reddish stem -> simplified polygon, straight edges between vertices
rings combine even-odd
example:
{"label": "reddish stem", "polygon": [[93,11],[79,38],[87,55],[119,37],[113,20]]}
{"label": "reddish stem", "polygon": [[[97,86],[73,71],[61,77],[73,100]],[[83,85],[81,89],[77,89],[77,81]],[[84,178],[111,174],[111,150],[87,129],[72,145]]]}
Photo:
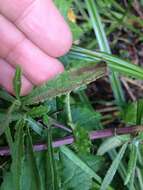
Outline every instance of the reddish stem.
{"label": "reddish stem", "polygon": [[[133,127],[116,128],[110,129],[106,129],[94,131],[93,130],[90,134],[90,139],[93,140],[97,139],[101,139],[114,136],[116,135],[131,134],[143,131],[143,126],[131,126]],[[72,136],[67,136],[67,137],[54,141],[53,142],[53,147],[56,148],[54,147],[59,147],[63,145],[68,145],[73,143],[74,141],[74,137]],[[34,151],[42,151],[47,149],[47,148],[46,144],[35,144],[33,147]],[[10,155],[10,151],[8,147],[1,147],[0,150],[0,156],[6,156]]]}

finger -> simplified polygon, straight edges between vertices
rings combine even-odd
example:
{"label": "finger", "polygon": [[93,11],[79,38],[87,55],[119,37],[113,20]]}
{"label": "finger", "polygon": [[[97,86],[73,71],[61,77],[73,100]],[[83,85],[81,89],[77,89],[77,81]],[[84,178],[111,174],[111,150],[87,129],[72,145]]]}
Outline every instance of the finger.
{"label": "finger", "polygon": [[25,38],[25,36],[20,32],[15,27],[12,23],[8,21],[5,17],[0,14],[0,57],[5,58],[17,45],[18,44],[22,42]]}
{"label": "finger", "polygon": [[11,23],[2,16],[0,14],[0,27],[1,25],[0,32],[1,39],[0,48],[0,56],[6,60],[9,63],[14,66],[16,65],[20,65],[26,78],[34,84],[37,85],[43,83],[43,82],[52,78],[56,75],[64,71],[63,65],[56,59],[50,57],[42,51],[30,41],[25,38],[18,30],[18,29],[14,27]]}
{"label": "finger", "polygon": [[8,62],[14,66],[18,64],[20,65],[24,73],[24,74],[33,84],[38,85],[44,82],[53,78],[64,70],[63,66],[57,59],[50,57],[44,53],[38,48],[34,45],[28,40],[26,39],[19,44],[17,46],[14,50],[10,52],[6,59]]}
{"label": "finger", "polygon": [[72,42],[72,36],[68,26],[67,25],[57,9],[54,5],[52,1],[53,0],[12,0],[14,1],[8,0],[0,0],[0,12],[5,15],[8,19],[15,23],[18,28],[26,34],[29,38],[31,40],[37,45],[44,51],[51,56],[56,57],[60,56],[64,54],[70,49]]}
{"label": "finger", "polygon": [[[13,82],[13,78],[15,74],[15,69],[11,66],[5,61],[2,59],[0,59],[0,85],[2,86],[8,91],[13,94],[14,94],[12,80]],[[21,95],[25,95],[30,92],[32,88],[32,84],[23,76],[22,77],[22,82]]]}

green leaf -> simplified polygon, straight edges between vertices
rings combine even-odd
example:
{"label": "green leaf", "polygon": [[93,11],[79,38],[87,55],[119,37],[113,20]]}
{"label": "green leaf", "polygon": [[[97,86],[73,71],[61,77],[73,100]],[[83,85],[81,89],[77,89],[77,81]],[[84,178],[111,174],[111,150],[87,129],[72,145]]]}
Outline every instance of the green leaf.
{"label": "green leaf", "polygon": [[22,190],[26,189],[29,190],[42,190],[41,184],[39,171],[37,166],[35,156],[33,151],[32,140],[29,129],[27,127],[26,144],[26,150],[25,159],[23,165],[22,186]]}
{"label": "green leaf", "polygon": [[137,112],[136,113],[137,107],[137,103],[135,102],[130,103],[126,104],[126,105],[123,109],[121,113],[121,116],[125,123],[131,125],[135,125],[136,124],[136,120]]}
{"label": "green leaf", "polygon": [[16,66],[16,70],[15,75],[13,81],[13,86],[16,98],[19,99],[20,99],[21,85],[22,85],[21,82],[21,78],[22,72],[19,66]]}
{"label": "green leaf", "polygon": [[66,18],[64,19],[67,19],[67,15],[68,11],[71,7],[72,5],[72,1],[74,0],[67,0],[69,1],[65,0],[59,0],[61,1],[57,0],[54,0],[55,3],[58,8],[63,16]]}
{"label": "green leaf", "polygon": [[[137,145],[138,147],[137,142],[133,142],[131,145],[130,150],[129,160],[128,164],[127,175],[124,183],[126,186],[129,182],[130,184],[133,179],[134,182],[134,179],[135,171],[137,159]],[[132,180],[131,179],[132,177]]]}
{"label": "green leaf", "polygon": [[141,125],[143,123],[142,119],[143,113],[143,99],[140,99],[135,102],[132,102],[125,105],[123,109],[121,114],[122,118],[126,124],[135,125]]}
{"label": "green leaf", "polygon": [[106,36],[103,26],[100,16],[98,12],[98,10],[96,4],[93,0],[85,0],[87,7],[90,17],[93,27],[94,31],[96,35],[99,46],[101,51],[109,53],[111,53],[107,38],[106,37]]}
{"label": "green leaf", "polygon": [[12,162],[11,169],[8,173],[7,171],[5,176],[4,174],[4,180],[1,186],[1,190],[11,190],[12,186],[14,189],[15,190],[22,190],[21,184],[22,176],[22,169],[24,157],[24,134],[23,132],[24,122],[23,120],[19,120],[16,125],[16,131],[14,144],[12,154]]}
{"label": "green leaf", "polygon": [[96,61],[105,61],[109,66],[111,68],[115,71],[125,74],[131,77],[134,77],[138,79],[143,79],[143,69],[140,67],[136,65],[124,60],[112,55],[102,52],[91,51],[89,50],[77,47],[73,47],[70,54],[69,54],[71,58],[82,59],[82,60],[95,62]]}
{"label": "green leaf", "polygon": [[104,141],[100,146],[97,153],[99,155],[103,155],[109,151],[114,148],[116,148],[120,146],[124,143],[130,140],[130,135],[123,135],[121,136],[117,136],[109,138],[106,140],[104,140]]}
{"label": "green leaf", "polygon": [[28,115],[33,118],[41,117],[49,112],[49,107],[47,106],[39,105],[41,106],[33,107],[27,112],[27,116]]}
{"label": "green leaf", "polygon": [[142,189],[143,185],[143,178],[142,173],[140,168],[136,168],[138,180],[139,181],[140,189]]}
{"label": "green leaf", "polygon": [[82,28],[76,23],[70,21],[68,17],[68,11],[72,8],[72,4],[73,0],[67,0],[69,1],[65,0],[59,0],[61,1],[57,0],[54,0],[57,6],[61,13],[64,17],[68,23],[71,30],[73,36],[73,40],[78,40],[82,34],[83,32]]}
{"label": "green leaf", "polygon": [[88,131],[100,129],[100,128],[101,122],[100,124],[101,117],[100,113],[96,112],[95,110],[91,110],[87,105],[80,105],[76,104],[78,105],[72,105],[71,107],[72,117],[73,123],[82,127]]}
{"label": "green leaf", "polygon": [[36,160],[37,165],[40,176],[41,186],[41,190],[48,190],[48,188],[46,184],[47,181],[46,176],[46,171],[47,173],[46,169],[47,171],[46,164],[46,156],[47,152],[45,151],[38,151],[40,152],[35,152]]}
{"label": "green leaf", "polygon": [[75,23],[69,21],[69,25],[71,29],[71,31],[73,35],[73,40],[78,40],[80,38],[83,33],[83,31],[81,27],[80,27]]}
{"label": "green leaf", "polygon": [[10,129],[10,125],[12,114],[13,112],[19,108],[20,104],[19,100],[15,100],[10,107],[9,107],[7,112],[6,115],[3,125],[3,126],[0,130],[0,134],[2,134],[4,132],[6,136],[6,139],[8,143],[11,153],[13,148],[12,145],[13,147],[13,141]]}
{"label": "green leaf", "polygon": [[14,97],[7,92],[3,90],[0,90],[0,98],[7,101],[12,103],[15,99]]}
{"label": "green leaf", "polygon": [[101,183],[101,179],[100,176],[97,175],[94,170],[90,167],[83,161],[71,150],[65,146],[64,146],[60,148],[61,152],[65,155],[66,155],[68,159],[72,161],[72,162],[83,170],[83,172],[87,173],[90,177],[94,178],[98,183]]}
{"label": "green leaf", "polygon": [[65,106],[67,114],[68,125],[73,131],[75,129],[75,125],[72,120],[71,109],[71,101],[70,103],[71,98],[70,93],[67,93],[65,100]]}
{"label": "green leaf", "polygon": [[125,152],[128,145],[128,143],[125,143],[121,148],[115,159],[113,161],[105,176],[101,185],[100,190],[106,190],[111,183],[114,176],[115,175],[118,168],[123,157]]}
{"label": "green leaf", "polygon": [[33,129],[34,132],[35,130],[35,134],[36,133],[41,136],[42,136],[43,132],[43,128],[42,124],[41,124],[37,122],[33,119],[30,117],[28,117],[24,120],[27,121],[29,127]]}
{"label": "green leaf", "polygon": [[[61,154],[60,155],[60,163],[62,164],[61,169],[62,169],[61,173],[62,181],[62,186],[63,186],[65,190],[69,189],[76,190],[87,190],[91,189],[93,181],[92,177],[89,175],[84,171],[81,168],[65,155],[63,153]],[[91,168],[96,172],[102,167],[103,161],[101,157],[100,156],[84,155],[85,156],[80,156],[80,159],[84,162]]]}
{"label": "green leaf", "polygon": [[2,184],[1,185],[0,190],[11,190],[11,187],[13,187],[13,177],[11,172],[6,172],[8,173],[4,174],[3,179],[4,179]]}
{"label": "green leaf", "polygon": [[143,100],[138,100],[137,103],[137,110],[136,121],[136,125],[141,125],[142,123],[143,109]]}
{"label": "green leaf", "polygon": [[[98,12],[98,8],[96,4],[97,3],[92,0],[86,0],[86,3],[88,11],[90,16],[94,31],[96,35],[97,39],[100,49],[100,51],[105,52],[111,54],[111,52],[105,32],[100,16]],[[119,78],[117,73],[112,71],[112,67],[111,69],[111,74],[109,76],[110,79],[113,92],[114,92],[115,98],[118,104],[122,106],[124,104],[125,100],[124,95]],[[110,63],[109,64],[110,66]]]}
{"label": "green leaf", "polygon": [[[11,116],[9,122],[10,124],[12,121],[16,121],[24,117],[23,116],[23,115],[19,113],[15,113],[11,114]],[[2,125],[1,129],[5,128],[4,127],[3,123],[4,125],[5,123],[4,122],[6,121],[7,117],[6,113],[7,114],[6,112],[2,112],[4,113],[0,113],[0,123],[2,124],[1,127]]]}
{"label": "green leaf", "polygon": [[26,105],[30,105],[48,100],[52,98],[66,94],[86,84],[88,84],[91,82],[95,81],[95,80],[104,76],[106,72],[106,69],[104,65],[98,66],[100,65],[90,64],[85,64],[85,66],[84,67],[80,67],[82,66],[69,70],[71,71],[66,71],[62,74],[58,76],[54,79],[39,87],[38,87],[32,91],[29,95],[23,98],[23,104]]}
{"label": "green leaf", "polygon": [[[54,153],[52,145],[52,141],[51,126],[48,126],[47,135],[47,148],[46,163],[46,187],[47,185],[48,189],[53,190],[59,190],[59,185],[57,173],[56,163],[54,159]],[[44,117],[44,123],[45,125],[49,124],[47,122],[48,119],[46,114]]]}
{"label": "green leaf", "polygon": [[23,129],[24,125],[24,121],[22,120],[21,120],[17,122],[16,127],[15,141],[14,143],[12,157],[12,172],[14,188],[16,190],[20,190],[21,188],[21,183],[22,167],[22,163],[24,159],[24,133]]}
{"label": "green leaf", "polygon": [[[123,181],[124,181],[124,180],[126,176],[126,166],[124,162],[122,161],[121,161],[118,168],[118,172],[120,175]],[[114,161],[118,154],[118,152],[114,149],[113,149],[108,152],[108,153],[112,161]]]}

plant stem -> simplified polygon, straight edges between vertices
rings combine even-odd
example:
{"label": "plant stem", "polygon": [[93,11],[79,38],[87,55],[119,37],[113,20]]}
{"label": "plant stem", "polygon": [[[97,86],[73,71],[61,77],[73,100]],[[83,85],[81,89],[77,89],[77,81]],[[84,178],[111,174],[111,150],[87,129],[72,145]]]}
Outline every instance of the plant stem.
{"label": "plant stem", "polygon": [[66,96],[66,108],[68,120],[68,123],[72,130],[74,130],[75,127],[72,120],[72,116],[70,102],[70,94],[69,92]]}
{"label": "plant stem", "polygon": [[[89,135],[91,140],[107,138],[107,137],[111,137],[117,135],[131,134],[143,131],[143,126],[132,126],[128,127],[120,128],[104,129],[102,130],[92,131]],[[54,148],[59,147],[64,145],[68,145],[73,143],[74,141],[74,137],[72,136],[67,136],[67,137],[59,139],[60,140],[53,141],[52,145],[53,145]],[[47,149],[47,148],[46,144],[36,144],[33,147],[35,152],[36,151],[42,151]],[[8,147],[1,147],[0,150],[0,156],[6,156],[10,155],[10,151]]]}

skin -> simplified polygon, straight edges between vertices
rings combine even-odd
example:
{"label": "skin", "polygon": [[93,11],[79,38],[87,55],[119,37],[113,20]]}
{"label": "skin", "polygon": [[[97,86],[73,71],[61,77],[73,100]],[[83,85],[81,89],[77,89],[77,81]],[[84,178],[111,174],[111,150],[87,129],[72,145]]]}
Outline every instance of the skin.
{"label": "skin", "polygon": [[69,28],[64,19],[61,15],[58,10],[55,6],[52,0],[0,0],[0,66],[0,85],[4,87],[5,89],[13,94],[12,81],[15,71],[16,64],[21,66],[23,74],[22,79],[22,86],[21,95],[26,95],[32,89],[33,85],[37,85],[41,84],[46,81],[51,79],[62,72],[64,69],[62,63],[59,62],[57,58],[67,53],[72,45],[72,36]]}

